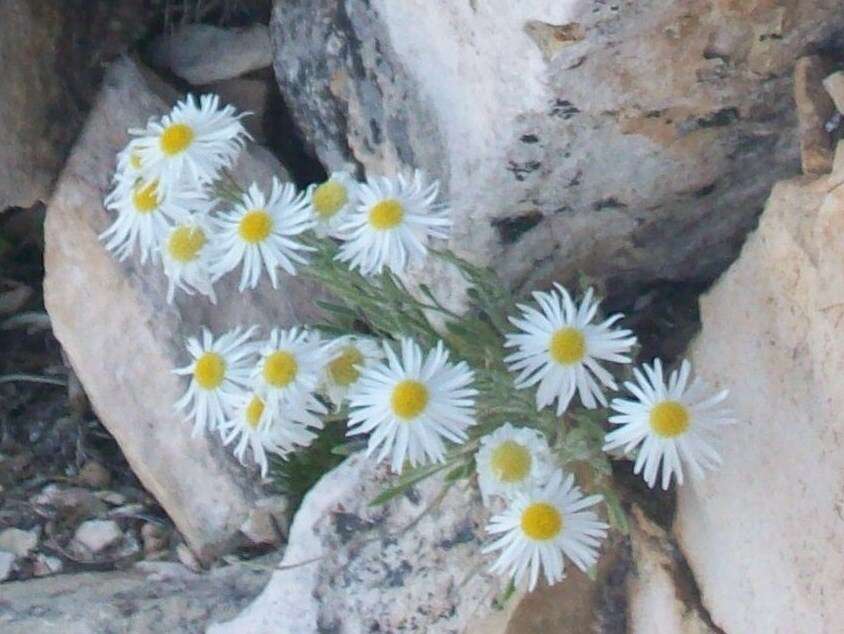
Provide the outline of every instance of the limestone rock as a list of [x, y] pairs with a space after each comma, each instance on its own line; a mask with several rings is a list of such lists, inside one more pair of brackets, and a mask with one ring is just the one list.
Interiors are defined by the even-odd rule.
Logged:
[[794, 173], [800, 155], [794, 125], [791, 69], [797, 56], [814, 43], [823, 44], [844, 24], [844, 15], [832, 0], [724, 1], [561, 2], [554, 0], [502, 3], [479, 2], [289, 0], [276, 3], [270, 27], [275, 47], [275, 72], [292, 113], [328, 169], [356, 162], [372, 175], [419, 166], [442, 180], [456, 223], [451, 246], [471, 259], [492, 262], [508, 282], [537, 284], [574, 277], [576, 271], [609, 279], [612, 290], [630, 282], [714, 277], [735, 255], [739, 240], [752, 224], [774, 181]]
[[373, 507], [368, 504], [396, 478], [358, 453], [322, 478], [306, 496], [292, 524], [284, 560], [261, 595], [235, 620], [211, 627], [208, 634], [261, 633], [287, 634], [326, 631], [342, 634], [373, 631], [388, 632], [413, 631], [436, 633], [453, 632], [496, 634], [541, 631], [561, 618], [570, 618], [588, 632], [594, 626], [606, 576], [614, 561], [612, 548], [602, 561], [597, 584], [573, 569], [564, 583], [534, 591], [522, 604], [514, 596], [501, 611], [492, 604], [507, 582], [486, 572], [490, 561], [479, 552], [485, 541], [484, 527], [488, 517], [475, 487], [459, 483], [448, 490], [439, 504], [431, 505], [444, 486], [441, 476], [429, 478], [383, 506]]
[[801, 161], [804, 174], [817, 175], [828, 173], [832, 169], [833, 153], [833, 142], [831, 136], [825, 126], [835, 112], [835, 106], [829, 94], [824, 88], [823, 80], [829, 69], [828, 65], [820, 56], [814, 55], [801, 58], [797, 62], [794, 73], [794, 89], [800, 136]]
[[24, 530], [17, 528], [8, 528], [0, 531], [0, 551], [6, 551], [20, 558], [26, 557], [29, 553], [35, 549], [38, 543], [39, 533], [39, 529], [28, 530]]
[[151, 632], [166, 632], [170, 634], [193, 634], [203, 631], [209, 622], [231, 617], [260, 590], [269, 575], [263, 568], [273, 564], [273, 558], [256, 561], [258, 566], [227, 566], [203, 575], [164, 575], [148, 574], [141, 566], [127, 571], [60, 575], [34, 580], [4, 584], [0, 593], [0, 630], [5, 634], [31, 634], [35, 632], [61, 632], [65, 634], [98, 634], [115, 631], [128, 634], [147, 634]]
[[150, 54], [154, 64], [168, 69], [176, 75], [194, 85], [200, 85], [236, 77], [272, 65], [272, 52], [268, 28], [264, 25], [257, 24], [247, 28], [237, 29], [226, 29], [206, 24], [194, 23], [182, 27], [170, 34], [159, 36], [152, 44]]
[[115, 545], [123, 539], [123, 533], [117, 523], [111, 520], [90, 520], [81, 524], [77, 529], [73, 539], [91, 553], [96, 554], [109, 548]]
[[844, 296], [844, 190], [829, 177], [786, 180], [775, 186], [756, 232], [749, 238], [738, 260], [710, 292], [701, 299], [702, 332], [693, 345], [692, 359], [701, 375], [716, 385], [729, 387], [739, 423], [725, 432], [721, 446], [722, 468], [702, 482], [691, 482], [679, 489], [675, 533], [696, 578], [713, 621], [726, 632], [833, 632], [844, 619], [844, 525], [840, 516], [844, 503], [844, 442], [840, 434], [844, 392], [844, 344], [841, 336]]
[[[73, 140], [84, 122], [84, 115], [94, 94], [104, 60], [120, 52], [129, 38], [143, 36], [145, 27], [144, 12], [150, 13], [142, 1], [132, 0], [118, 3], [96, 0], [84, 3], [84, 10], [67, 0], [3, 0], [0, 4], [0, 58], [3, 62], [3, 78], [0, 93], [0, 195], [0, 211], [10, 206], [30, 207], [39, 200], [46, 200]], [[131, 23], [131, 31], [125, 30], [126, 22]]]
[[844, 71], [838, 71], [826, 77], [823, 81], [824, 88], [832, 99], [839, 113], [844, 113]]
[[[243, 323], [280, 326], [314, 319], [314, 289], [299, 278], [282, 277], [282, 288], [276, 291], [266, 282], [252, 293], [237, 293], [237, 271], [217, 284], [218, 302], [216, 308], [202, 297], [179, 295], [173, 305], [166, 304], [166, 281], [162, 270], [153, 264], [143, 267], [134, 258], [120, 264], [104, 249], [97, 236], [112, 222], [102, 203], [115, 162], [115, 154], [129, 140], [125, 129], [143, 124], [149, 116], [167, 111], [175, 96], [168, 93], [164, 101], [153, 92], [154, 82], [134, 63], [126, 59], [110, 67], [98, 101], [64, 171], [48, 209], [45, 230], [45, 301], [54, 330], [100, 419], [116, 439], [141, 482], [156, 497], [199, 558], [206, 562], [238, 541], [237, 533], [258, 494], [254, 480], [231, 456], [215, 435], [191, 438], [191, 428], [172, 407], [187, 387], [171, 370], [186, 363], [184, 340], [206, 326], [218, 333]], [[234, 172], [244, 186], [253, 178], [265, 185], [273, 173], [283, 176], [283, 170], [265, 149], [257, 147], [242, 156]]]
[[635, 507], [631, 518], [631, 535], [633, 570], [628, 577], [628, 613], [630, 634], [721, 634], [707, 622], [707, 616], [702, 607], [696, 603], [694, 594], [690, 589], [694, 581], [684, 578], [684, 571], [674, 547], [663, 530], [646, 518], [639, 508]]

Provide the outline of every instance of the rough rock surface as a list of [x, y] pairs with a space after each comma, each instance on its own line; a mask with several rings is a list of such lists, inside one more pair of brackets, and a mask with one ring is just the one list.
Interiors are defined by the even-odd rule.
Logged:
[[261, 633], [286, 634], [326, 631], [339, 633], [415, 631], [430, 632], [524, 633], [540, 630], [565, 617], [580, 625], [570, 631], [590, 631], [597, 617], [603, 584], [614, 561], [613, 549], [603, 560], [596, 584], [574, 569], [565, 582], [551, 588], [540, 588], [522, 604], [513, 597], [502, 611], [493, 607], [493, 601], [507, 583], [485, 571], [489, 562], [481, 553], [487, 516], [475, 488], [461, 483], [450, 488], [438, 505], [430, 506], [444, 486], [441, 477], [431, 477], [385, 505], [372, 508], [368, 503], [396, 479], [359, 453], [322, 478], [306, 497], [293, 522], [284, 558], [264, 592], [235, 620], [209, 628], [209, 634]]
[[675, 547], [662, 529], [647, 519], [635, 506], [631, 519], [631, 540], [633, 569], [627, 577], [628, 595], [627, 603], [628, 621], [628, 633], [633, 634], [721, 634], [707, 620], [708, 616], [697, 602], [691, 579], [686, 578]]
[[825, 44], [844, 22], [837, 0], [748, 1], [720, 0], [589, 2], [582, 0], [480, 1], [374, 0], [370, 2], [291, 0], [276, 3], [271, 25], [277, 78], [296, 119], [328, 168], [356, 162], [374, 175], [410, 166], [423, 168], [442, 179], [457, 219], [452, 246], [475, 259], [491, 260], [510, 282], [564, 280], [578, 270], [619, 282], [664, 279], [711, 278], [729, 262], [775, 181], [796, 172], [799, 162], [792, 96], [791, 66], [807, 47]]
[[143, 3], [137, 0], [115, 3], [98, 0], [3, 0], [0, 4], [0, 58], [3, 62], [3, 77], [0, 92], [0, 193], [0, 211], [10, 206], [28, 207], [39, 200], [46, 200], [72, 142], [81, 127], [104, 60], [119, 52], [128, 38], [125, 30], [126, 22], [131, 22], [131, 37], [141, 37], [144, 30]]
[[205, 24], [196, 23], [187, 25], [170, 34], [159, 36], [152, 44], [150, 54], [154, 64], [166, 68], [195, 86], [233, 78], [258, 69], [272, 65], [272, 52], [268, 28], [259, 24], [240, 29], [227, 29]]
[[840, 333], [844, 309], [844, 163], [841, 149], [833, 176], [799, 178], [779, 183], [773, 190], [757, 231], [750, 237], [738, 260], [712, 290], [701, 299], [702, 332], [693, 345], [693, 359], [699, 372], [715, 384], [731, 388], [731, 401], [740, 423], [724, 433], [721, 449], [723, 467], [705, 480], [679, 488], [675, 532], [701, 589], [702, 597], [715, 623], [727, 632], [836, 632], [844, 619], [844, 567], [840, 558], [844, 545], [844, 442], [841, 431], [844, 402], [844, 347]]
[[257, 560], [257, 566], [235, 565], [216, 569], [207, 574], [194, 575], [178, 564], [148, 563], [128, 571], [71, 574], [24, 582], [5, 583], [0, 591], [0, 630], [5, 634], [31, 634], [35, 632], [61, 632], [65, 634], [101, 634], [105, 632], [117, 632], [128, 634], [147, 634], [151, 632], [166, 632], [170, 634], [195, 634], [203, 631], [208, 622], [231, 617], [257, 594], [269, 575], [266, 569], [273, 561]]
[[[312, 314], [313, 290], [298, 279], [282, 278], [284, 287], [274, 292], [268, 282], [251, 293], [237, 294], [237, 272], [218, 283], [218, 303], [216, 308], [202, 297], [179, 295], [173, 305], [166, 304], [166, 280], [160, 267], [151, 264], [143, 267], [133, 258], [121, 263], [105, 250], [97, 237], [112, 221], [101, 202], [107, 190], [117, 151], [127, 142], [126, 128], [143, 124], [150, 115], [167, 111], [166, 102], [151, 91], [150, 83], [135, 64], [125, 59], [108, 70], [101, 96], [64, 171], [47, 212], [45, 300], [55, 332], [102, 422], [113, 434], [143, 485], [155, 495], [199, 557], [206, 561], [229, 547], [258, 495], [251, 476], [231, 458], [216, 436], [190, 437], [191, 428], [172, 407], [187, 386], [171, 369], [185, 364], [184, 338], [198, 333], [203, 324], [218, 333], [240, 324], [285, 325]], [[264, 184], [272, 173], [285, 174], [267, 151], [257, 146], [242, 158], [235, 172], [245, 185], [246, 173]]]

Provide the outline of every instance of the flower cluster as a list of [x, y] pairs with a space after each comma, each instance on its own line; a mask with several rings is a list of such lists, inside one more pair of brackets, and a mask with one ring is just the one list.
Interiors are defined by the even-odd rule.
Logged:
[[[447, 310], [424, 284], [412, 293], [401, 279], [431, 252], [433, 240], [449, 238], [449, 208], [439, 200], [439, 185], [418, 171], [394, 178], [374, 177], [363, 183], [340, 171], [302, 192], [275, 179], [268, 193], [254, 184], [242, 189], [229, 171], [248, 138], [237, 113], [211, 96], [181, 102], [166, 116], [132, 132], [134, 138], [119, 156], [114, 186], [104, 202], [118, 217], [101, 238], [121, 260], [139, 248], [141, 262], [162, 259], [171, 301], [176, 289], [214, 299], [214, 282], [240, 267], [239, 290], [255, 288], [264, 272], [277, 289], [279, 268], [292, 276], [303, 272], [322, 282], [342, 305], [325, 305], [339, 317], [330, 327], [273, 329], [237, 328], [217, 336], [206, 330], [186, 343], [191, 362], [175, 372], [190, 378], [187, 391], [176, 405], [197, 433], [217, 432], [242, 463], [249, 457], [267, 474], [269, 453], [284, 456], [311, 443], [328, 419], [345, 420], [348, 437], [364, 437], [368, 453], [411, 483], [448, 466], [456, 466], [448, 478], [476, 477], [483, 500], [493, 513], [487, 531], [495, 537], [484, 550], [498, 555], [492, 569], [531, 589], [542, 575], [550, 585], [564, 578], [566, 558], [583, 571], [593, 566], [609, 526], [597, 514], [602, 495], [585, 495], [567, 471], [567, 457], [591, 432], [577, 421], [599, 418], [596, 461], [635, 455], [634, 473], [642, 473], [648, 486], [683, 483], [685, 469], [697, 478], [720, 463], [715, 444], [718, 428], [734, 421], [723, 403], [727, 392], [712, 393], [685, 361], [666, 376], [660, 359], [632, 370], [632, 380], [621, 381], [627, 397], [607, 398], [619, 389], [617, 377], [632, 361], [636, 336], [618, 325], [624, 315], [602, 316], [592, 288], [578, 301], [559, 283], [549, 292], [533, 292], [533, 303], [513, 304], [499, 279], [443, 250], [435, 254], [456, 265], [470, 283], [474, 310], [464, 317]], [[445, 329], [435, 329], [426, 315], [433, 310], [446, 319]]]

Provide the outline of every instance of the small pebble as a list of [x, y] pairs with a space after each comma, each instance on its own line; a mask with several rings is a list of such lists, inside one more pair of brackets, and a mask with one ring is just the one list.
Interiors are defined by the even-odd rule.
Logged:
[[0, 550], [8, 552], [20, 558], [25, 557], [37, 547], [40, 530], [38, 528], [28, 531], [17, 528], [9, 528], [0, 532]]
[[111, 474], [105, 467], [98, 462], [89, 459], [83, 466], [77, 477], [77, 481], [82, 485], [98, 489], [108, 487], [111, 481]]
[[74, 540], [85, 548], [90, 552], [96, 554], [116, 544], [123, 538], [123, 534], [116, 522], [109, 520], [90, 520], [81, 524], [77, 529], [74, 538]]

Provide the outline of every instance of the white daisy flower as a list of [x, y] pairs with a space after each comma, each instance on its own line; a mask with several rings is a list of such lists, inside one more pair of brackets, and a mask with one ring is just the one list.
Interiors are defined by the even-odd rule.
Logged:
[[723, 404], [728, 394], [727, 389], [713, 394], [701, 379], [696, 378], [689, 384], [691, 365], [684, 360], [679, 369], [672, 371], [665, 384], [661, 360], [655, 359], [653, 366], [643, 365], [644, 374], [638, 368], [634, 370], [635, 382], [625, 382], [625, 386], [637, 400], [615, 398], [610, 405], [619, 414], [609, 417], [610, 423], [622, 426], [607, 434], [604, 451], [621, 448], [628, 454], [638, 447], [634, 470], [637, 475], [644, 470], [644, 479], [650, 487], [654, 486], [661, 463], [662, 473], [662, 488], [667, 490], [673, 474], [680, 485], [684, 484], [683, 465], [687, 466], [695, 478], [703, 478], [705, 470], [712, 470], [720, 464], [721, 460], [714, 446], [719, 427], [736, 422], [731, 413]]
[[276, 268], [280, 267], [293, 276], [296, 272], [294, 263], [304, 264], [307, 260], [299, 253], [314, 250], [291, 239], [314, 226], [303, 194], [297, 194], [295, 186], [289, 183], [283, 184], [274, 177], [269, 199], [254, 182], [241, 201], [232, 211], [223, 214], [215, 221], [220, 230], [213, 274], [218, 278], [243, 263], [239, 290], [256, 287], [263, 269], [267, 270], [274, 288], [278, 287]]
[[356, 383], [364, 369], [383, 358], [382, 348], [374, 341], [367, 337], [350, 335], [338, 338], [328, 343], [326, 350], [329, 359], [323, 368], [320, 389], [338, 409], [345, 398], [350, 387]]
[[240, 463], [245, 465], [247, 448], [251, 451], [252, 460], [259, 466], [262, 477], [266, 477], [268, 470], [267, 454], [272, 453], [284, 457], [296, 447], [306, 447], [317, 437], [309, 428], [322, 429], [322, 421], [314, 412], [325, 413], [323, 406], [310, 395], [302, 402], [295, 403], [278, 408], [269, 407], [258, 393], [247, 391], [241, 394], [235, 407], [234, 414], [221, 424], [220, 431], [225, 446], [237, 440], [233, 453]]
[[371, 454], [381, 447], [377, 457], [378, 462], [390, 455], [392, 471], [401, 472], [406, 459], [414, 466], [428, 461], [441, 462], [445, 460], [446, 448], [444, 440], [462, 444], [467, 438], [466, 429], [474, 424], [474, 398], [478, 391], [471, 387], [475, 376], [465, 362], [450, 363], [448, 353], [441, 341], [425, 357], [419, 346], [408, 337], [400, 340], [401, 353], [400, 358], [386, 342], [383, 347], [387, 361], [366, 367], [348, 393], [350, 409], [348, 436], [372, 432], [368, 442], [367, 455]]
[[139, 159], [141, 172], [147, 180], [157, 180], [163, 193], [178, 185], [188, 185], [198, 188], [212, 183], [217, 177], [221, 169], [231, 167], [242, 149], [246, 139], [251, 138], [239, 120], [247, 113], [237, 114], [232, 106], [220, 107], [218, 95], [202, 95], [197, 102], [193, 95], [188, 95], [186, 99], [180, 102], [159, 121], [151, 120], [145, 129], [136, 129], [128, 131], [136, 137], [131, 144]]
[[175, 374], [191, 376], [190, 385], [184, 396], [176, 403], [176, 407], [184, 412], [187, 419], [194, 422], [193, 435], [197, 435], [204, 429], [214, 431], [226, 420], [243, 391], [249, 384], [254, 358], [255, 346], [249, 341], [257, 328], [253, 327], [247, 330], [236, 328], [215, 339], [209, 329], [203, 328], [201, 338], [188, 338], [186, 347], [193, 360], [189, 365], [173, 370]]
[[342, 237], [338, 229], [345, 221], [348, 213], [356, 207], [358, 200], [358, 182], [346, 172], [333, 172], [326, 181], [318, 185], [312, 185], [308, 188], [306, 197], [310, 215], [316, 221], [315, 232], [321, 237], [327, 236]]
[[260, 359], [253, 372], [253, 382], [258, 393], [274, 407], [284, 402], [293, 403], [301, 401], [305, 396], [314, 392], [318, 385], [321, 372], [326, 360], [326, 351], [317, 335], [301, 328], [295, 327], [287, 330], [273, 329], [268, 339], [260, 344]]
[[168, 279], [167, 302], [172, 303], [177, 288], [192, 296], [195, 291], [208, 296], [211, 302], [216, 304], [216, 296], [214, 291], [211, 270], [213, 234], [205, 218], [205, 213], [199, 212], [191, 215], [169, 229], [160, 247], [165, 273]]
[[512, 499], [506, 511], [491, 518], [487, 532], [501, 536], [482, 549], [484, 553], [502, 551], [491, 568], [492, 572], [511, 576], [517, 586], [523, 587], [526, 579], [529, 592], [534, 589], [542, 571], [548, 584], [552, 585], [564, 578], [564, 555], [584, 572], [597, 562], [599, 544], [606, 535], [608, 525], [600, 521], [593, 510], [585, 510], [603, 500], [601, 495], [583, 496], [572, 475], [563, 478], [563, 473], [558, 468], [544, 486], [537, 486], [528, 492], [517, 493]]
[[601, 386], [616, 390], [617, 386], [613, 377], [599, 362], [630, 363], [631, 359], [626, 355], [637, 340], [629, 330], [611, 328], [623, 315], [617, 314], [598, 324], [591, 324], [600, 303], [593, 299], [593, 289], [588, 289], [579, 307], [575, 305], [567, 291], [560, 284], [555, 284], [557, 291], [532, 293], [534, 298], [541, 308], [541, 312], [530, 306], [518, 305], [524, 316], [509, 320], [523, 332], [507, 335], [505, 346], [518, 348], [516, 352], [505, 358], [510, 371], [519, 373], [515, 380], [516, 388], [522, 389], [539, 384], [536, 396], [537, 407], [541, 409], [557, 400], [556, 414], [562, 416], [577, 391], [584, 406], [591, 409], [607, 403]]
[[136, 244], [139, 248], [142, 265], [146, 262], [151, 253], [154, 259], [157, 253], [157, 248], [167, 234], [172, 224], [184, 220], [196, 206], [202, 203], [202, 199], [195, 194], [178, 189], [172, 190], [168, 193], [159, 192], [157, 183], [136, 179], [131, 183], [127, 180], [118, 180], [114, 188], [104, 200], [106, 208], [117, 213], [117, 217], [111, 226], [98, 237], [105, 242], [105, 247], [114, 253], [119, 260], [124, 260], [134, 251]]
[[451, 222], [448, 209], [444, 204], [436, 202], [439, 191], [439, 181], [427, 183], [424, 174], [417, 170], [411, 180], [400, 175], [396, 181], [385, 178], [372, 178], [358, 187], [358, 207], [348, 213], [346, 221], [339, 226], [338, 230], [346, 241], [341, 245], [337, 258], [348, 263], [351, 269], [359, 269], [363, 275], [380, 274], [385, 267], [400, 275], [410, 263], [423, 259], [426, 254], [429, 240], [433, 238], [447, 239]]
[[496, 495], [506, 498], [533, 485], [537, 482], [544, 482], [548, 475], [552, 461], [551, 453], [545, 438], [540, 432], [527, 428], [518, 428], [506, 423], [492, 433], [483, 437], [480, 442], [480, 448], [476, 455], [476, 463], [480, 489], [485, 501], [490, 497]]
[[125, 148], [118, 153], [117, 158], [117, 168], [113, 179], [118, 183], [127, 183], [130, 185], [134, 184], [137, 179], [141, 177], [141, 158], [137, 146], [137, 138], [129, 142]]

